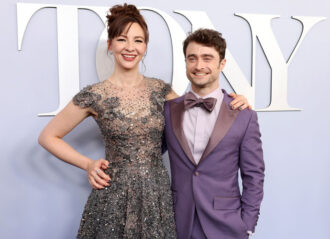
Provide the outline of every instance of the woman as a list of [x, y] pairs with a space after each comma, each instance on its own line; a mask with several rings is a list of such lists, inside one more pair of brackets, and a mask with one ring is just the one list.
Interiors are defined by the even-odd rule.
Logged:
[[[164, 101], [178, 97], [164, 81], [145, 77], [139, 73], [139, 64], [146, 51], [149, 36], [147, 26], [143, 18], [135, 6], [124, 4], [123, 6], [117, 5], [111, 8], [108, 17], [108, 48], [114, 57], [115, 66], [113, 74], [106, 80], [87, 87], [77, 94], [73, 99], [44, 129], [39, 138], [40, 144], [57, 157], [86, 171], [89, 182], [94, 189], [91, 193], [85, 206], [77, 238], [176, 238], [175, 225], [173, 217], [172, 201], [168, 175], [161, 159], [161, 138], [164, 125], [163, 112]], [[100, 128], [105, 142], [106, 159], [93, 160], [79, 153], [61, 139], [88, 116], [93, 116]], [[236, 100], [237, 104], [245, 106], [240, 100]]]

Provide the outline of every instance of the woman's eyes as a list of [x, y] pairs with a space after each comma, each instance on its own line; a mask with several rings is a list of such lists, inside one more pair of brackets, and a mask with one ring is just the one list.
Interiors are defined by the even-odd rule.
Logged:
[[[127, 40], [124, 38], [118, 38], [117, 41], [121, 42], [125, 42]], [[136, 43], [144, 43], [144, 41], [140, 39], [135, 40]]]

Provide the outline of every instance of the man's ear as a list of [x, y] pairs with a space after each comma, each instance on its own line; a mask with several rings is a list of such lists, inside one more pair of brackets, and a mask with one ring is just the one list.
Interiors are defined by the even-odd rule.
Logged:
[[225, 58], [221, 60], [219, 64], [219, 67], [221, 71], [222, 71], [226, 64], [226, 59]]

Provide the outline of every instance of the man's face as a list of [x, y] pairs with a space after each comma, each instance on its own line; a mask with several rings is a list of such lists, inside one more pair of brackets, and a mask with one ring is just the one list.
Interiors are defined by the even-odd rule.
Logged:
[[225, 65], [225, 58], [220, 63], [220, 58], [219, 54], [214, 47], [210, 47], [194, 42], [190, 42], [186, 49], [186, 74], [188, 78], [191, 82], [193, 89], [204, 88], [208, 88], [211, 90], [218, 88], [219, 84], [218, 82], [220, 73]]

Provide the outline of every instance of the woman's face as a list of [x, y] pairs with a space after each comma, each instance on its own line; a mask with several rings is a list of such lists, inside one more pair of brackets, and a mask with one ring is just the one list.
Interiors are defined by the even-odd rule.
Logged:
[[147, 46], [145, 40], [145, 35], [143, 30], [138, 23], [133, 23], [127, 25], [124, 31], [118, 36], [111, 40], [111, 42], [109, 46], [109, 50], [112, 50], [115, 60], [116, 66], [126, 70], [130, 70], [138, 68], [140, 62], [146, 51]]

